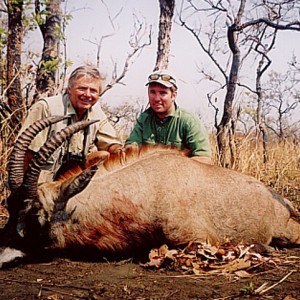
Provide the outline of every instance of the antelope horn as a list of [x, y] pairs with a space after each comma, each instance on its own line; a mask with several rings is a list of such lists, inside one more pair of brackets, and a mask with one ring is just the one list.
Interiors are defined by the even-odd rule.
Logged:
[[53, 116], [37, 121], [30, 126], [20, 135], [16, 141], [9, 159], [8, 166], [8, 181], [11, 192], [19, 188], [23, 181], [24, 174], [24, 170], [23, 170], [25, 154], [31, 142], [38, 133], [47, 127], [53, 124], [68, 118], [69, 117], [63, 116]]
[[24, 180], [23, 185], [27, 194], [28, 199], [35, 199], [37, 196], [37, 183], [41, 170], [41, 168], [45, 165], [47, 161], [57, 148], [63, 144], [70, 136], [88, 126], [100, 120], [93, 120], [89, 121], [85, 120], [86, 121], [81, 121], [68, 126], [63, 129], [59, 132], [56, 133], [46, 141], [44, 145], [40, 149], [36, 156], [31, 162], [30, 164]]

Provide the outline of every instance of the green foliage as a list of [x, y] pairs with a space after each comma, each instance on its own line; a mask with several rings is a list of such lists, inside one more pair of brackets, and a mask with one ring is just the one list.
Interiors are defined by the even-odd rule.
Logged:
[[33, 2], [29, 0], [24, 3], [24, 12], [22, 22], [23, 22], [23, 26], [25, 31], [27, 30], [32, 31], [36, 30], [38, 26], [42, 25], [46, 22], [44, 20], [43, 22], [42, 16], [44, 13], [44, 11], [38, 14], [36, 14], [34, 4]]
[[65, 20], [63, 20], [66, 25], [70, 22], [68, 21], [70, 21], [74, 18], [73, 17], [71, 14], [67, 14], [63, 16], [63, 19]]
[[55, 36], [59, 38], [59, 40], [64, 40], [65, 37], [63, 31], [62, 32], [62, 28], [59, 24], [55, 24]]
[[59, 68], [60, 63], [60, 59], [53, 59], [55, 60], [43, 61], [41, 63], [41, 74], [48, 74], [54, 72], [56, 72]]
[[13, 5], [18, 5], [16, 6], [20, 5], [23, 5], [24, 3], [24, 1], [22, 0], [15, 0], [11, 3], [13, 3]]
[[69, 59], [67, 59], [64, 64], [65, 68], [67, 69], [73, 65], [73, 61]]
[[[47, 5], [49, 5], [49, 1], [45, 0], [47, 1], [40, 1], [38, 8], [37, 6], [38, 9], [32, 14], [33, 18], [38, 26], [42, 26], [45, 25], [47, 16], [49, 15], [49, 12], [47, 10]], [[37, 10], [38, 12], [37, 14], [36, 12]]]
[[8, 32], [4, 28], [0, 28], [0, 48], [2, 48], [6, 45]]
[[249, 107], [245, 107], [243, 110], [244, 113], [250, 115], [251, 117], [255, 117], [257, 112], [256, 108]]
[[46, 22], [46, 18], [48, 13], [44, 10], [44, 11], [39, 12], [39, 14], [35, 14], [34, 17], [35, 20], [38, 25], [39, 26], [43, 26]]
[[244, 295], [253, 295], [255, 289], [254, 284], [251, 280], [249, 283], [242, 288], [241, 287], [240, 292]]
[[37, 26], [34, 16], [28, 16], [24, 15], [23, 20], [23, 25], [24, 29], [27, 29], [31, 31], [35, 30], [37, 27]]
[[56, 31], [56, 33], [60, 40], [63, 41], [65, 40], [65, 29], [69, 22], [70, 21], [71, 21], [73, 17], [71, 16], [73, 15], [67, 14], [62, 16], [62, 21], [60, 26], [57, 26]]

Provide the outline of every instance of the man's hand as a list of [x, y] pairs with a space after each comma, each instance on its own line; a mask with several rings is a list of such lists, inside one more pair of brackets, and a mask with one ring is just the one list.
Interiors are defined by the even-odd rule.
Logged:
[[124, 148], [125, 153], [130, 153], [128, 152], [132, 153], [133, 151], [137, 151], [139, 148], [140, 147], [136, 144], [126, 144]]
[[119, 152], [123, 151], [123, 146], [119, 144], [113, 144], [109, 146], [108, 151], [109, 153], [114, 154], [118, 153]]
[[104, 160], [108, 159], [110, 157], [110, 153], [107, 151], [101, 150], [103, 151], [96, 151], [91, 153], [87, 155], [85, 164], [85, 168], [88, 168], [89, 166], [93, 165], [98, 162]]

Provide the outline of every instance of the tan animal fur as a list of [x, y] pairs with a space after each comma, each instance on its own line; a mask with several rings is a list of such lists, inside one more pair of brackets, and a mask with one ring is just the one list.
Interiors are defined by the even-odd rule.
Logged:
[[101, 166], [85, 189], [67, 201], [66, 210], [53, 212], [54, 203], [63, 199], [63, 192], [73, 179], [71, 178], [64, 182], [45, 183], [38, 188], [39, 199], [42, 203], [41, 216], [47, 215], [48, 219], [42, 221], [51, 225], [49, 234], [52, 247], [64, 248], [70, 246], [92, 245], [101, 251], [116, 252], [126, 252], [154, 241], [166, 242], [174, 246], [186, 244], [190, 241], [208, 241], [215, 244], [227, 238], [235, 242], [251, 243], [256, 242], [269, 245], [273, 239], [279, 244], [300, 244], [300, 224], [292, 218], [293, 212], [291, 204], [286, 200], [268, 189], [260, 182], [253, 178], [234, 171], [214, 166], [205, 165], [168, 149], [151, 152], [140, 158], [136, 157], [124, 165], [106, 163]]

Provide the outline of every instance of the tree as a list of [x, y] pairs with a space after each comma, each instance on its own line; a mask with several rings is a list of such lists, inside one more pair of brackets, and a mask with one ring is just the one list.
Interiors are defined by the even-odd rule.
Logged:
[[[62, 11], [60, 6], [61, 0], [46, 1], [45, 5], [46, 5], [45, 11], [42, 10], [43, 2], [36, 0], [35, 3], [35, 7], [36, 19], [42, 34], [44, 44], [41, 59], [38, 68], [36, 76], [36, 93], [35, 98], [38, 98], [38, 95], [41, 94], [48, 96], [54, 95], [58, 81], [58, 76], [57, 76], [60, 63], [60, 55], [59, 50], [61, 30]], [[47, 18], [43, 19], [43, 14], [45, 14]]]
[[288, 136], [287, 134], [294, 125], [295, 124], [300, 122], [300, 117], [293, 119], [292, 114], [295, 110], [300, 104], [300, 91], [297, 87], [299, 86], [299, 82], [295, 81], [294, 77], [292, 72], [289, 71], [285, 73], [280, 73], [272, 72], [269, 76], [269, 80], [266, 86], [265, 94], [266, 99], [264, 107], [264, 112], [268, 117], [267, 121], [267, 126], [272, 132], [276, 134], [281, 141], [285, 140]]
[[23, 35], [23, 27], [22, 23], [23, 11], [23, 0], [14, 1], [16, 0], [8, 0], [8, 26], [7, 49], [7, 91], [8, 105], [14, 113], [10, 121], [10, 127], [15, 129], [19, 128], [23, 115], [22, 110], [18, 108], [20, 108], [20, 103], [22, 98], [21, 87], [21, 81], [20, 77], [21, 71], [21, 54]]
[[171, 40], [170, 33], [171, 35], [173, 13], [174, 15], [175, 0], [159, 0], [160, 8], [159, 29], [158, 40], [158, 44], [157, 57], [155, 66], [154, 70], [164, 69], [168, 69]]
[[137, 100], [134, 104], [126, 102], [115, 107], [111, 107], [103, 103], [102, 107], [108, 117], [108, 118], [120, 135], [121, 138], [124, 142], [133, 128], [139, 115], [144, 109], [143, 104], [141, 106], [142, 100]]
[[[285, 30], [289, 30], [300, 31], [300, 21], [294, 21], [293, 16], [297, 13], [298, 5], [296, 1], [266, 1], [246, 0], [236, 1], [188, 0], [185, 7], [182, 3], [179, 20], [181, 25], [191, 32], [199, 44], [201, 49], [207, 54], [209, 58], [224, 79], [220, 81], [217, 75], [211, 74], [205, 69], [201, 70], [202, 75], [218, 87], [208, 95], [208, 99], [211, 105], [216, 108], [216, 114], [220, 113], [218, 108], [213, 101], [218, 99], [217, 95], [225, 89], [223, 108], [221, 119], [216, 122], [217, 138], [219, 161], [220, 165], [225, 166], [229, 166], [233, 164], [232, 155], [230, 162], [226, 157], [226, 150], [230, 142], [231, 132], [235, 130], [233, 105], [238, 87], [245, 87], [249, 83], [243, 83], [242, 76], [243, 65], [246, 65], [247, 60], [252, 59], [252, 65], [253, 63], [254, 50], [257, 45], [268, 45], [269, 50], [276, 46], [273, 39], [274, 31]], [[210, 22], [208, 25], [201, 23], [206, 18]], [[195, 23], [200, 20], [200, 25]], [[249, 70], [247, 76], [249, 79]], [[228, 48], [224, 48], [226, 44]]]
[[255, 93], [257, 97], [256, 121], [257, 129], [256, 140], [258, 144], [260, 134], [262, 135], [263, 147], [263, 160], [265, 164], [268, 160], [268, 152], [267, 145], [268, 137], [266, 128], [265, 123], [265, 117], [263, 112], [264, 96], [262, 85], [262, 76], [268, 69], [271, 65], [271, 61], [268, 54], [273, 48], [276, 38], [277, 28], [272, 35], [272, 42], [268, 45], [263, 45], [259, 40], [256, 45], [255, 50], [260, 55], [260, 59], [257, 67], [256, 78]]
[[[139, 56], [145, 47], [151, 45], [152, 28], [150, 27], [148, 34], [147, 24], [142, 23], [135, 15], [134, 18], [134, 25], [133, 32], [130, 37], [129, 42], [130, 48], [131, 46], [131, 51], [127, 55], [121, 72], [117, 73], [117, 64], [115, 61], [111, 78], [109, 82], [104, 88], [101, 94], [101, 96], [106, 92], [112, 88], [116, 84], [123, 84], [122, 80], [123, 80], [125, 76], [129, 69], [130, 64], [132, 64], [134, 58]], [[100, 44], [96, 44], [98, 49], [97, 54], [97, 63], [100, 59], [99, 55], [102, 42], [104, 37], [108, 37], [108, 35], [101, 38]], [[147, 35], [147, 40], [144, 40], [145, 35]]]
[[[141, 22], [139, 18], [136, 14], [133, 14], [134, 23], [133, 26], [133, 31], [129, 38], [129, 42], [130, 50], [128, 53], [122, 68], [121, 67], [121, 71], [118, 71], [118, 65], [116, 61], [112, 58], [113, 64], [113, 69], [112, 73], [111, 78], [102, 91], [101, 96], [109, 90], [116, 84], [124, 84], [123, 80], [129, 70], [130, 65], [132, 64], [135, 58], [139, 56], [145, 47], [151, 45], [152, 30], [151, 26], [148, 32], [147, 22]], [[96, 46], [96, 61], [95, 65], [99, 68], [101, 64], [102, 60], [101, 53], [104, 42], [107, 38], [112, 38], [119, 26], [116, 24], [116, 20], [123, 11], [123, 6], [113, 16], [107, 4], [102, 0], [102, 4], [105, 6], [108, 16], [109, 22], [112, 28], [112, 32], [104, 35], [99, 38], [95, 38], [94, 40], [88, 39], [83, 39], [86, 41]], [[145, 40], [145, 35], [147, 37]]]
[[7, 13], [7, 10], [3, 7], [0, 4], [0, 95], [2, 95], [5, 89], [5, 84], [6, 80], [5, 76], [6, 72], [5, 69], [5, 65], [4, 60], [5, 62], [4, 54], [4, 50], [7, 39], [7, 30], [4, 29], [7, 28], [7, 23], [4, 17], [4, 14], [6, 17]]

